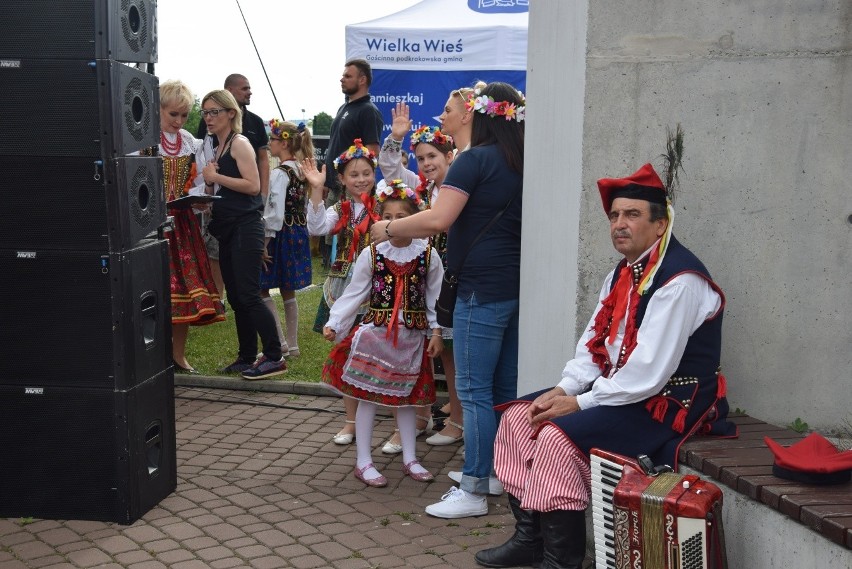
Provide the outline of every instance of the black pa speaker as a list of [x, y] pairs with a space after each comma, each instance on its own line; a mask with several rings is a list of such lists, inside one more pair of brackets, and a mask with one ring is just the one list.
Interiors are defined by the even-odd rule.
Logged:
[[[28, 60], [19, 60], [16, 65], [0, 65], [0, 108], [4, 109], [0, 116], [0, 156], [92, 156], [119, 157], [159, 144], [159, 84], [155, 76], [124, 64], [108, 60]], [[61, 183], [61, 172], [57, 172], [55, 183]], [[51, 164], [45, 163], [44, 168], [51, 168]]]
[[121, 252], [75, 251], [29, 249], [0, 249], [0, 274], [4, 275], [0, 295], [0, 384], [19, 386], [51, 386], [127, 390], [171, 367], [171, 331], [169, 285], [168, 245], [167, 240], [145, 240], [138, 248]]
[[20, 249], [56, 249], [102, 251], [115, 251], [131, 249], [147, 236], [155, 232], [166, 221], [165, 191], [163, 185], [161, 158], [157, 157], [132, 157], [104, 160], [97, 156], [75, 157], [17, 156], [4, 158], [3, 174], [0, 178], [0, 247]]
[[[170, 368], [126, 391], [36, 385], [0, 385], [0, 447], [3, 459], [0, 463], [0, 517], [31, 517], [51, 519], [80, 519], [132, 523], [176, 489], [176, 447], [174, 405], [174, 376]], [[40, 365], [45, 359], [28, 357], [32, 365]]]
[[0, 60], [12, 60], [25, 58], [46, 59], [111, 59], [124, 62], [153, 63], [157, 62], [156, 21], [156, 0], [4, 0], [0, 5]]

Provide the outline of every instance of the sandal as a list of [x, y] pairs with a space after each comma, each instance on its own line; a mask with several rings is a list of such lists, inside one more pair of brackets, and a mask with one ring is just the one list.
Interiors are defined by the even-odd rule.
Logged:
[[462, 441], [464, 437], [463, 434], [463, 426], [449, 419], [446, 419], [446, 423], [458, 429], [462, 433], [457, 437], [452, 437], [445, 435], [441, 432], [433, 434], [431, 437], [427, 438], [425, 442], [433, 446], [443, 446], [453, 444]]
[[[383, 454], [395, 455], [400, 453], [403, 451], [401, 442], [392, 442], [393, 437], [398, 433], [398, 429], [394, 429], [394, 433], [390, 439], [385, 443], [381, 450]], [[432, 417], [426, 417], [417, 415], [417, 421], [427, 421], [426, 426], [422, 429], [417, 429], [415, 436], [418, 437], [422, 434], [433, 431], [434, 423]]]

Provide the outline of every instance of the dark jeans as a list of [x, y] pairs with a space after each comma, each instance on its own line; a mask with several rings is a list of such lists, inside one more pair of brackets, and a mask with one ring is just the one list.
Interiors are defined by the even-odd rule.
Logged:
[[260, 293], [260, 283], [261, 261], [264, 248], [264, 228], [260, 213], [232, 221], [220, 220], [216, 227], [219, 240], [219, 261], [227, 295], [227, 300], [233, 310], [239, 345], [238, 358], [246, 360], [254, 360], [257, 353], [257, 336], [260, 335], [264, 355], [271, 360], [281, 360], [281, 347], [274, 318], [262, 300]]

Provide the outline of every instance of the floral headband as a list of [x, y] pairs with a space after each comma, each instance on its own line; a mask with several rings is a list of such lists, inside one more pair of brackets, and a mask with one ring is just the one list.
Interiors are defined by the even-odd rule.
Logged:
[[366, 159], [372, 163], [374, 169], [377, 165], [377, 160], [375, 154], [368, 148], [362, 144], [362, 140], [359, 138], [354, 140], [354, 144], [351, 146], [337, 158], [334, 161], [335, 170], [340, 171], [342, 167], [352, 160], [360, 158]]
[[502, 101], [496, 102], [492, 97], [485, 95], [481, 95], [481, 90], [477, 89], [472, 92], [465, 104], [467, 110], [473, 112], [478, 112], [491, 117], [504, 116], [506, 120], [514, 120], [521, 123], [525, 118], [525, 100], [522, 93], [518, 92], [522, 102], [521, 106], [507, 101]]
[[421, 143], [432, 143], [440, 145], [450, 144], [454, 143], [452, 137], [441, 132], [438, 127], [424, 126], [414, 131], [411, 135], [411, 143], [410, 147], [413, 151], [417, 145]]
[[[268, 123], [270, 127], [270, 133], [274, 136], [283, 140], [289, 139], [292, 131], [285, 130], [286, 128], [286, 123], [277, 119], [273, 118]], [[300, 122], [295, 131], [300, 133], [305, 130], [305, 124]]]
[[385, 186], [377, 189], [377, 202], [382, 203], [390, 199], [405, 200], [412, 202], [419, 208], [421, 200], [414, 190], [409, 187], [400, 179], [395, 179], [386, 182]]

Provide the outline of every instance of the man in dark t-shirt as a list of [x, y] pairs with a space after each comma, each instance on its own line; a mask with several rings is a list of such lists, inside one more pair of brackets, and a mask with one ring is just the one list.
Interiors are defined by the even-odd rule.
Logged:
[[371, 65], [364, 59], [354, 59], [346, 62], [340, 82], [342, 91], [347, 96], [347, 102], [339, 108], [331, 126], [328, 151], [326, 155], [326, 187], [331, 196], [330, 202], [337, 201], [339, 194], [336, 172], [334, 168], [334, 160], [358, 138], [377, 156], [379, 152], [383, 123], [380, 111], [370, 99], [369, 90], [372, 80]]
[[[249, 81], [245, 76], [238, 74], [231, 74], [225, 79], [224, 88], [233, 95], [242, 111], [242, 134], [248, 139], [255, 151], [260, 178], [261, 194], [265, 197], [268, 193], [270, 166], [268, 147], [269, 142], [264, 120], [247, 109], [252, 92]], [[207, 133], [205, 121], [200, 121], [196, 137], [202, 140]]]

